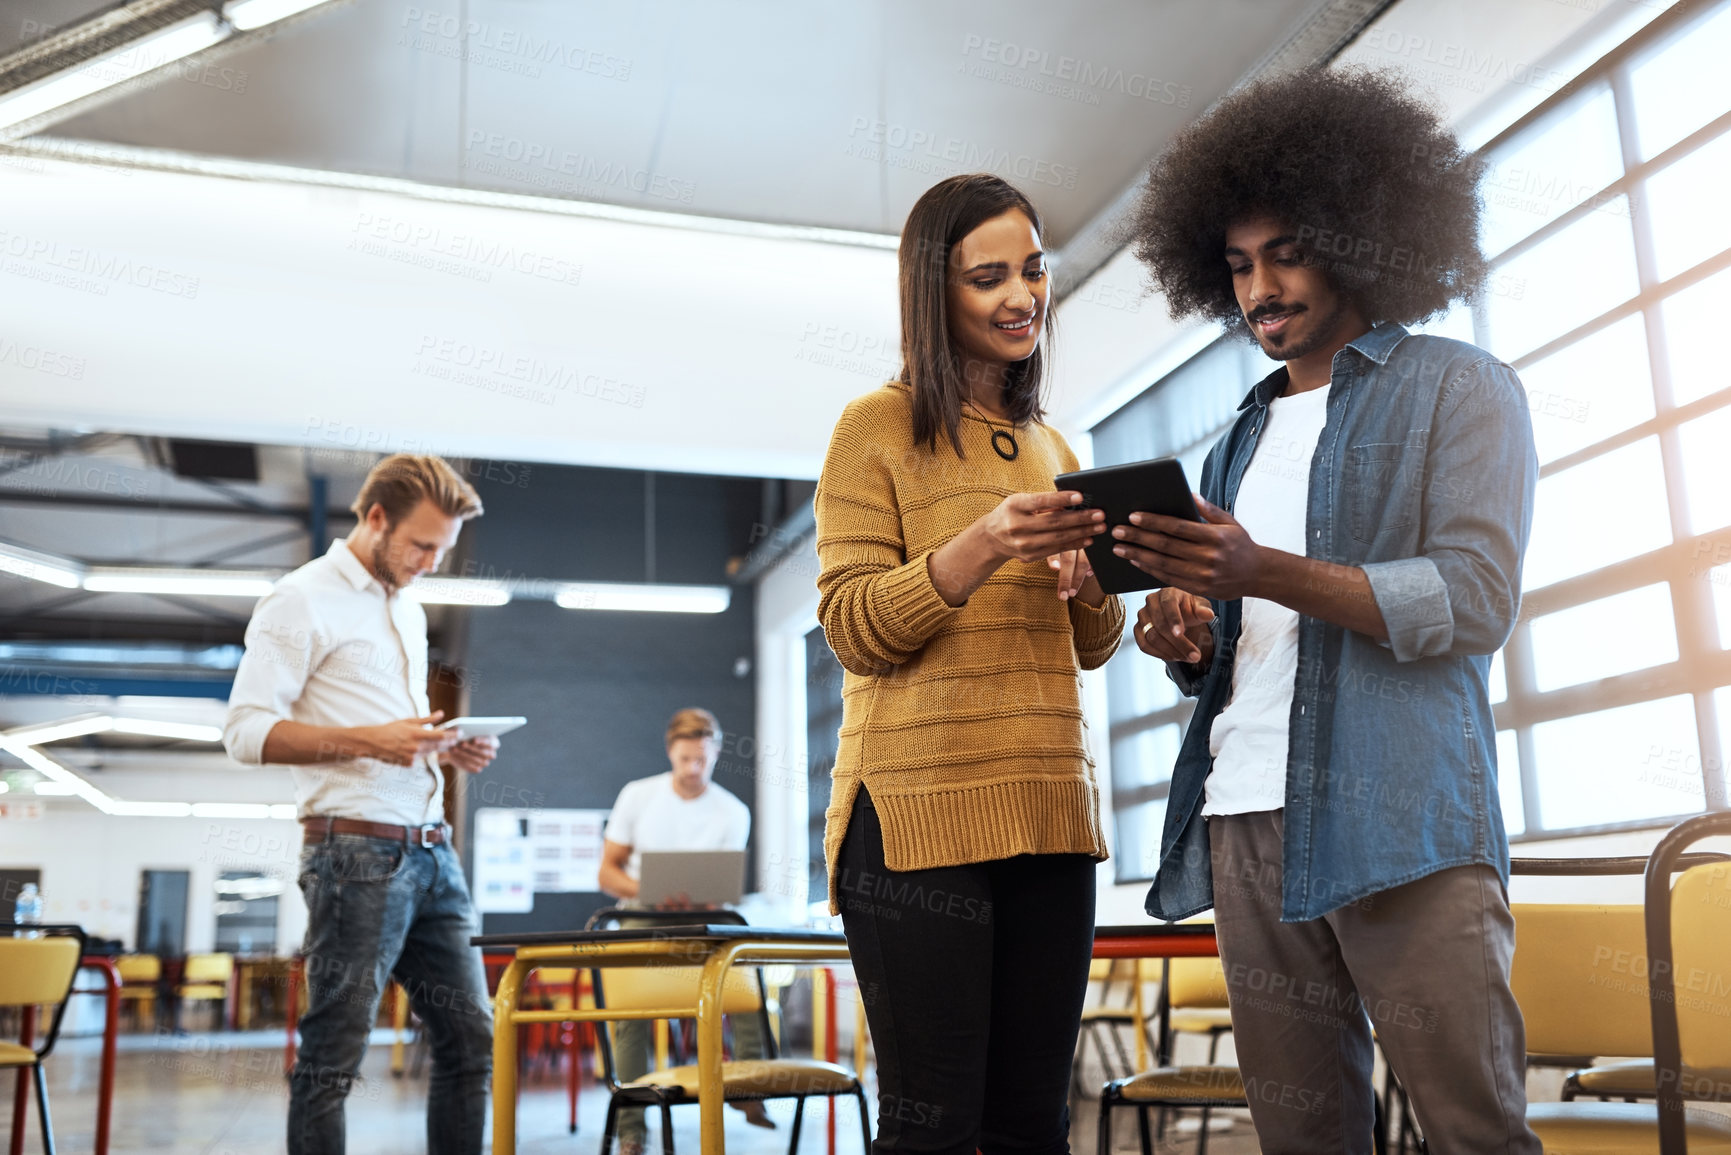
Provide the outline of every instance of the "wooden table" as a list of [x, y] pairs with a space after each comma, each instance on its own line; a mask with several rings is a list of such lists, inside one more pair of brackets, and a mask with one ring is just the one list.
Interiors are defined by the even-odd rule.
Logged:
[[[500, 977], [494, 1005], [493, 1155], [513, 1155], [516, 1149], [518, 1026], [531, 1022], [598, 1022], [626, 1019], [693, 1018], [697, 1019], [701, 1148], [705, 1155], [725, 1155], [721, 994], [730, 967], [779, 963], [807, 965], [848, 960], [846, 941], [840, 933], [730, 925], [695, 925], [686, 926], [477, 936], [472, 943], [490, 951], [511, 950], [514, 956]], [[577, 1008], [569, 1010], [517, 1010], [526, 976], [539, 966], [596, 967], [658, 965], [701, 966], [698, 1005], [661, 1007], [627, 1012]], [[1097, 958], [1210, 957], [1218, 952], [1212, 923], [1188, 923], [1097, 927], [1092, 954]], [[1146, 1065], [1140, 1026], [1140, 983], [1137, 987], [1139, 1063]]]
[[[493, 1145], [494, 1155], [509, 1155], [516, 1150], [517, 1031], [520, 1024], [539, 1022], [593, 1022], [690, 1018], [697, 1020], [701, 1150], [707, 1155], [724, 1155], [722, 991], [729, 969], [736, 965], [790, 964], [805, 965], [848, 960], [847, 944], [841, 933], [745, 926], [696, 924], [687, 926], [480, 936], [471, 941], [482, 948], [511, 948], [515, 955], [501, 976], [494, 1004]], [[526, 976], [537, 967], [672, 966], [701, 967], [697, 1004], [626, 1011], [586, 1008], [563, 1010], [518, 1010], [517, 1005]]]

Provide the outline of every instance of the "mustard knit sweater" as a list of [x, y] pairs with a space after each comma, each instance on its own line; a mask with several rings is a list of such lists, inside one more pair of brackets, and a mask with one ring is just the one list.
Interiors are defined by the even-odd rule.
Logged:
[[965, 410], [961, 430], [964, 460], [941, 433], [934, 451], [913, 443], [910, 388], [895, 381], [848, 404], [831, 438], [815, 498], [821, 624], [845, 672], [844, 709], [825, 832], [831, 914], [837, 913], [836, 862], [859, 786], [865, 784], [880, 818], [888, 868], [913, 870], [997, 860], [1021, 854], [1080, 853], [1106, 858], [1092, 761], [1083, 740], [1079, 669], [1097, 669], [1113, 655], [1126, 619], [1120, 599], [1108, 595], [1100, 609], [1056, 598], [1056, 573], [1044, 562], [1007, 561], [960, 607], [948, 607], [930, 581], [926, 557], [1013, 493], [1051, 491], [1054, 476], [1078, 465], [1060, 434], [1039, 422], [1016, 430], [1018, 459], [1006, 462], [991, 448], [989, 423]]

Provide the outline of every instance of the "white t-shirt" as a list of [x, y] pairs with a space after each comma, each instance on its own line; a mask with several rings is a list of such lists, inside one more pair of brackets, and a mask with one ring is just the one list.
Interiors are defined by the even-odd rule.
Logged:
[[745, 850], [750, 830], [750, 811], [740, 799], [712, 781], [696, 799], [684, 799], [674, 790], [671, 771], [628, 783], [619, 794], [604, 831], [604, 839], [633, 848], [625, 872], [634, 879], [638, 879], [641, 851]]
[[[1299, 614], [1275, 602], [1247, 597], [1242, 601], [1242, 627], [1228, 704], [1215, 718], [1209, 735], [1213, 766], [1205, 782], [1204, 816], [1261, 812], [1283, 808], [1289, 743], [1289, 722], [1297, 672]], [[1318, 438], [1325, 422], [1329, 386], [1274, 399], [1254, 454], [1239, 485], [1233, 515], [1257, 544], [1300, 555], [1307, 555], [1306, 531], [1310, 467]]]

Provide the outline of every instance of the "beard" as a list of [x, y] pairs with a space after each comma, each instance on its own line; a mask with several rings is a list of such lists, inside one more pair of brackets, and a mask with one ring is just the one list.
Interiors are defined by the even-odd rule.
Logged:
[[394, 526], [386, 532], [374, 545], [371, 558], [375, 575], [382, 585], [389, 591], [399, 591], [406, 584], [389, 562], [389, 548], [394, 530]]
[[[1247, 317], [1247, 322], [1260, 347], [1269, 358], [1281, 361], [1289, 361], [1303, 357], [1326, 345], [1333, 337], [1340, 326], [1349, 308], [1347, 299], [1342, 295], [1336, 297], [1332, 311], [1315, 322], [1308, 333], [1295, 341], [1288, 341], [1281, 335], [1282, 344], [1272, 344], [1256, 332], [1254, 323]], [[1303, 311], [1309, 311], [1307, 306]]]

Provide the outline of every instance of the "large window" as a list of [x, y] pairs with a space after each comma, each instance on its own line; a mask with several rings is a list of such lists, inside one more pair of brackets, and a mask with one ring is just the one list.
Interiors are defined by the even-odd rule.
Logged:
[[[1731, 379], [1720, 333], [1731, 310], [1731, 219], [1723, 204], [1731, 167], [1731, 1], [1701, 7], [1678, 5], [1486, 146], [1484, 248], [1495, 268], [1486, 294], [1427, 329], [1472, 340], [1515, 366], [1526, 386], [1541, 469], [1520, 624], [1493, 668], [1503, 812], [1512, 838], [1650, 825], [1727, 803], [1723, 758], [1731, 726]], [[1151, 876], [1171, 764], [1189, 708], [1131, 645], [1108, 666], [1121, 881]], [[1094, 430], [1101, 464], [1168, 452], [1199, 461], [1265, 363], [1233, 364], [1228, 346], [1217, 344]], [[1166, 425], [1177, 412], [1219, 416], [1212, 430], [1204, 419]], [[1129, 444], [1131, 426], [1141, 426], [1143, 443]]]

